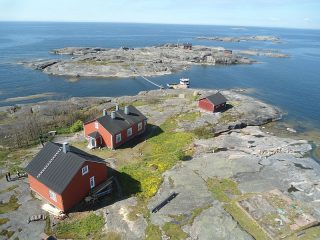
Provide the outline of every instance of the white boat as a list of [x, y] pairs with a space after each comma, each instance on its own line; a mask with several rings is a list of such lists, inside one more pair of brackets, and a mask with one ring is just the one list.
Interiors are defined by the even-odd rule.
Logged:
[[189, 78], [181, 78], [179, 83], [168, 83], [167, 86], [172, 89], [184, 89], [189, 88], [190, 82]]

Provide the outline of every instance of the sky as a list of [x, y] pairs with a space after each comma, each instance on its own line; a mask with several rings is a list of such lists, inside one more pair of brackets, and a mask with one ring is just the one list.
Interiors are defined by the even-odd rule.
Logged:
[[150, 23], [191, 24], [220, 25], [245, 26], [259, 26], [320, 29], [320, 0], [156, 0], [51, 0], [0, 0], [0, 21], [52, 21], [75, 22], [119, 22]]

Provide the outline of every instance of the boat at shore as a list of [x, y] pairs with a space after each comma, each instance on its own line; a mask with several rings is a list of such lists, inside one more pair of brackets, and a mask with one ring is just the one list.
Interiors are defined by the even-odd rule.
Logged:
[[171, 89], [184, 89], [189, 88], [190, 82], [189, 78], [181, 78], [179, 83], [167, 83], [167, 87]]

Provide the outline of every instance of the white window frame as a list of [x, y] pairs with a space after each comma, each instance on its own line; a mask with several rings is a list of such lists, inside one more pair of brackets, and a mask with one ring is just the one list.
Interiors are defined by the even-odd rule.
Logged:
[[57, 202], [56, 193], [50, 190], [49, 191], [49, 195], [50, 199], [51, 199], [56, 202]]
[[88, 165], [87, 165], [83, 167], [82, 170], [82, 176], [83, 176], [89, 172], [89, 170]]
[[90, 187], [91, 189], [95, 187], [95, 177], [94, 176], [90, 177], [90, 181], [89, 179], [90, 183]]
[[143, 127], [142, 122], [139, 122], [138, 125], [138, 131], [141, 131]]
[[120, 132], [119, 134], [116, 134], [116, 143], [118, 143], [122, 141], [122, 137]]
[[133, 136], [132, 135], [132, 127], [131, 127], [127, 129], [127, 137]]
[[93, 124], [95, 125], [95, 129], [99, 129], [99, 124], [100, 123], [96, 122]]

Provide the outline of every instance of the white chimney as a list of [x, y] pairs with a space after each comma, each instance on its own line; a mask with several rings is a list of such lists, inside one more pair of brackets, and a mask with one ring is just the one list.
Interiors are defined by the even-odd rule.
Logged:
[[63, 144], [63, 153], [66, 153], [70, 151], [70, 148], [69, 143], [65, 142]]
[[103, 116], [106, 116], [107, 114], [107, 109], [103, 109]]
[[127, 106], [125, 106], [124, 111], [124, 112], [127, 116], [129, 113], [129, 107]]
[[119, 105], [116, 105], [115, 110], [115, 111], [119, 111]]
[[116, 117], [115, 111], [112, 111], [111, 114], [111, 118], [113, 119], [117, 118]]

